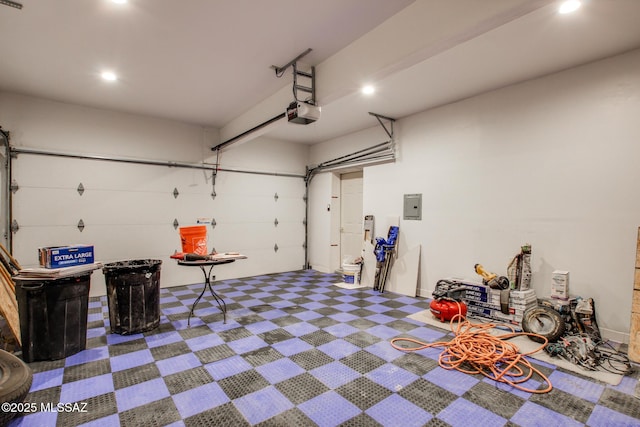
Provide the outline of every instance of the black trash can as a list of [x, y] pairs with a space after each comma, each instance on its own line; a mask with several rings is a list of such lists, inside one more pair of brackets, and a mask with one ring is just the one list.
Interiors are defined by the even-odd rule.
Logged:
[[161, 260], [130, 260], [106, 264], [102, 267], [106, 284], [111, 332], [126, 335], [152, 330], [160, 324], [160, 309], [159, 305], [160, 293], [160, 272]]
[[16, 293], [19, 314], [22, 345], [22, 357], [25, 362], [31, 362], [39, 360], [53, 360], [62, 359], [86, 349], [86, 343], [88, 304], [90, 285], [90, 273], [82, 275], [52, 279], [31, 279], [15, 277]]

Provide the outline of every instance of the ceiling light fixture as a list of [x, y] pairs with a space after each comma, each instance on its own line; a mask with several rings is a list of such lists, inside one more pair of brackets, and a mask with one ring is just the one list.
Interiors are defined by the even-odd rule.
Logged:
[[363, 94], [368, 95], [372, 95], [375, 91], [375, 87], [371, 85], [364, 85], [361, 90]]
[[101, 76], [103, 80], [112, 82], [117, 80], [118, 78], [116, 74], [110, 71], [105, 71], [101, 73]]
[[124, 4], [128, 2], [128, 0], [110, 0], [114, 3], [119, 4]]
[[567, 14], [575, 11], [581, 7], [581, 1], [579, 0], [568, 0], [563, 2], [560, 6], [558, 10], [559, 13], [563, 14]]

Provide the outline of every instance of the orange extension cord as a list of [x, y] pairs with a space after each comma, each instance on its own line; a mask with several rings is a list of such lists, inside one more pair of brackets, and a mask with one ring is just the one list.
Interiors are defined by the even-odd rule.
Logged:
[[[484, 323], [474, 324], [458, 313], [451, 320], [450, 326], [455, 338], [448, 342], [441, 341], [430, 343], [425, 343], [414, 339], [397, 337], [391, 340], [391, 345], [395, 348], [402, 351], [415, 351], [435, 347], [445, 347], [439, 357], [439, 365], [443, 368], [449, 370], [455, 369], [461, 372], [469, 374], [481, 374], [493, 380], [507, 384], [519, 390], [531, 393], [546, 393], [552, 390], [552, 385], [548, 378], [532, 365], [524, 356], [535, 353], [543, 349], [548, 343], [547, 339], [540, 335], [523, 332], [518, 332], [509, 324]], [[526, 353], [520, 353], [516, 344], [505, 341], [516, 336], [537, 336], [543, 340], [543, 344], [533, 351]], [[534, 373], [538, 374], [547, 385], [545, 389], [530, 389], [519, 385], [530, 379]], [[499, 335], [491, 335], [486, 331], [499, 325], [508, 328], [513, 332]], [[409, 342], [419, 346], [406, 348], [395, 344], [397, 342]], [[458, 320], [457, 327], [453, 324]]]

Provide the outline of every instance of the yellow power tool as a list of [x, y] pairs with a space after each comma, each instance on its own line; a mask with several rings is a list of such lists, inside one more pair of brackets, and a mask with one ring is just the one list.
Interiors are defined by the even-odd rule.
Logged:
[[504, 276], [499, 276], [496, 274], [487, 272], [479, 263], [474, 266], [476, 273], [483, 277], [483, 283], [491, 288], [500, 290], [500, 302], [501, 312], [504, 314], [509, 314], [509, 300], [510, 292], [509, 288], [510, 286], [509, 279]]
[[508, 289], [510, 285], [507, 277], [503, 276], [499, 276], [494, 273], [490, 273], [485, 270], [481, 264], [475, 264], [474, 268], [477, 274], [483, 277], [483, 283], [494, 289]]

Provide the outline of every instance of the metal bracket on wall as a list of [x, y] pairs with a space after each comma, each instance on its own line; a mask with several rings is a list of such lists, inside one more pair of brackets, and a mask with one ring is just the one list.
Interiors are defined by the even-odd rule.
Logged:
[[277, 217], [274, 222], [275, 227], [277, 227], [279, 223]]
[[179, 227], [179, 223], [177, 219], [174, 219], [173, 224], [174, 229], [177, 229]]
[[274, 252], [278, 253], [277, 252], [279, 248], [277, 244], [275, 244], [274, 247]]
[[77, 225], [77, 227], [81, 233], [84, 230], [85, 226], [85, 225], [82, 219], [80, 219]]
[[85, 190], [85, 189], [82, 183], [80, 183], [77, 188], [77, 192], [78, 192], [80, 196], [82, 196]]
[[15, 234], [19, 229], [20, 228], [18, 223], [17, 220], [14, 219], [11, 224], [11, 232]]
[[211, 220], [211, 227], [212, 229], [216, 227], [217, 223], [213, 217]]
[[15, 194], [19, 189], [19, 186], [16, 180], [15, 179], [11, 181], [10, 187], [10, 191]]
[[174, 188], [173, 193], [172, 193], [175, 199], [176, 197], [176, 200], [179, 194], [179, 192], [177, 188]]
[[274, 200], [277, 202], [279, 198], [277, 191], [274, 196]]
[[[392, 141], [394, 138], [394, 132], [393, 123], [397, 120], [382, 115], [371, 112], [369, 112], [369, 114], [375, 117], [383, 128], [387, 134], [391, 139]], [[388, 120], [390, 123], [390, 128], [388, 129], [382, 121], [382, 119]]]

